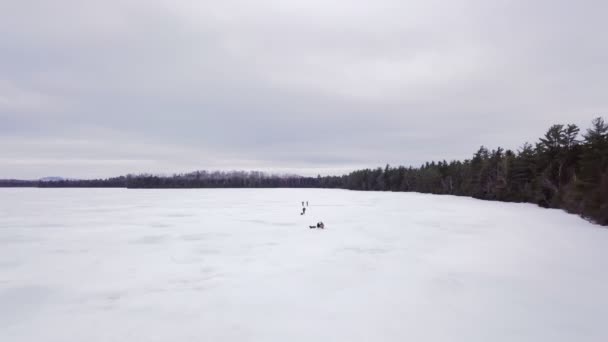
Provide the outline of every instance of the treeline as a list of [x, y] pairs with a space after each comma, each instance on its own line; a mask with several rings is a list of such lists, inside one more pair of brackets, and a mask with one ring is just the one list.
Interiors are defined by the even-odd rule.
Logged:
[[129, 176], [122, 176], [118, 177], [115, 177], [103, 179], [72, 179], [50, 180], [27, 180], [5, 179], [0, 179], [0, 187], [28, 187], [51, 188], [122, 188], [126, 187]]
[[0, 187], [29, 187], [52, 188], [130, 188], [134, 189], [141, 188], [297, 188], [340, 187], [342, 183], [342, 177], [304, 177], [296, 175], [282, 175], [272, 174], [256, 171], [236, 171], [226, 172], [218, 171], [214, 172], [198, 171], [184, 174], [175, 174], [171, 176], [163, 176], [147, 174], [130, 175], [104, 179], [96, 179], [34, 180], [0, 179]]
[[134, 188], [338, 188], [355, 190], [404, 191], [465, 196], [488, 200], [535, 203], [543, 207], [560, 208], [579, 215], [603, 225], [608, 225], [608, 125], [601, 117], [592, 120], [592, 126], [581, 135], [577, 125], [554, 125], [534, 144], [525, 143], [519, 150], [515, 151], [498, 148], [490, 150], [483, 146], [469, 159], [462, 161], [432, 161], [418, 167], [392, 167], [358, 170], [344, 176], [304, 177], [293, 175], [274, 175], [253, 171], [209, 172], [203, 171], [167, 176], [145, 175], [131, 175], [105, 179], [37, 181], [11, 180], [0, 180], [0, 187], [111, 187]]
[[130, 175], [104, 179], [98, 179], [32, 180], [0, 179], [0, 187], [29, 187], [52, 188], [129, 188], [133, 189], [152, 188], [310, 188], [319, 187], [321, 178], [303, 177], [295, 175], [278, 175], [255, 171], [236, 171], [226, 172], [218, 171], [214, 172], [198, 171], [196, 172], [166, 176], [153, 175], [149, 174]]
[[351, 173], [346, 177], [344, 188], [355, 190], [405, 191], [466, 196], [488, 200], [535, 203], [543, 207], [564, 209], [604, 225], [608, 225], [608, 126], [602, 118], [596, 118], [589, 129], [581, 137], [579, 128], [575, 125], [554, 125], [534, 145], [526, 143], [516, 152], [499, 148], [490, 150], [482, 145], [470, 160], [448, 162], [444, 161], [427, 163], [417, 168], [393, 167], [359, 170]]
[[129, 176], [126, 180], [126, 187], [129, 188], [311, 188], [320, 186], [317, 179], [309, 177], [302, 177], [295, 175], [277, 175], [254, 171], [234, 171], [226, 172], [218, 171], [212, 172], [200, 171], [190, 173], [173, 175], [168, 177], [164, 176], [148, 175]]

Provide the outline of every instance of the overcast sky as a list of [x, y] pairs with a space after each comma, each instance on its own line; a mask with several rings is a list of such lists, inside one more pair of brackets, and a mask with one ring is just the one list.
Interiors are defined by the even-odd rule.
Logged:
[[517, 149], [524, 141], [534, 141], [553, 123], [576, 123], [586, 129], [593, 117], [608, 114], [608, 1], [521, 0], [412, 0], [259, 0], [255, 1], [147, 0], [0, 0], [0, 178], [34, 178], [47, 176], [102, 177], [138, 172], [169, 173], [205, 169], [250, 169], [295, 172], [307, 175], [338, 173], [361, 167], [392, 165], [417, 165], [427, 160], [468, 158], [481, 145]]

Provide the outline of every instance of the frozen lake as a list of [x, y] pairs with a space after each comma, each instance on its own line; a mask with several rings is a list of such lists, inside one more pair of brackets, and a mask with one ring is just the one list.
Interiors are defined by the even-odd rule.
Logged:
[[[0, 189], [0, 341], [351, 341], [608, 341], [608, 229], [593, 225], [576, 216], [531, 205], [488, 202], [465, 198], [405, 193], [354, 192], [339, 190], [295, 189], [139, 190], [115, 189]], [[325, 231], [307, 228], [321, 219], [326, 225]], [[302, 200], [310, 202], [306, 215], [300, 215]]]

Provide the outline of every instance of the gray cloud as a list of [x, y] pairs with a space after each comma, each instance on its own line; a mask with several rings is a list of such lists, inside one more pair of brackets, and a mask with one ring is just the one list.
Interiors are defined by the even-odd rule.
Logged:
[[608, 113], [608, 45], [605, 1], [449, 1], [243, 1], [202, 2], [198, 1], [44, 1], [22, 0], [0, 4], [0, 177], [38, 177], [57, 174], [74, 177], [108, 176], [133, 172], [169, 172], [205, 168], [288, 170], [309, 174], [342, 172], [351, 168], [393, 164], [416, 165], [428, 159], [466, 159], [480, 144], [517, 148], [522, 142], [536, 139], [551, 123], [572, 122], [585, 127], [595, 115]]

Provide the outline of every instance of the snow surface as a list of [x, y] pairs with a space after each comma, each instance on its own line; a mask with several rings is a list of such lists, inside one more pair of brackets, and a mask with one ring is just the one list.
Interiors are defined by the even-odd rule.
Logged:
[[[395, 341], [608, 341], [608, 230], [561, 211], [542, 209], [532, 205], [489, 202], [465, 198], [407, 193], [352, 192], [340, 190], [300, 189], [150, 190], [103, 189], [0, 189], [0, 341]], [[320, 219], [326, 223], [326, 230], [308, 229]], [[310, 202], [306, 215], [301, 216], [301, 200]]]

